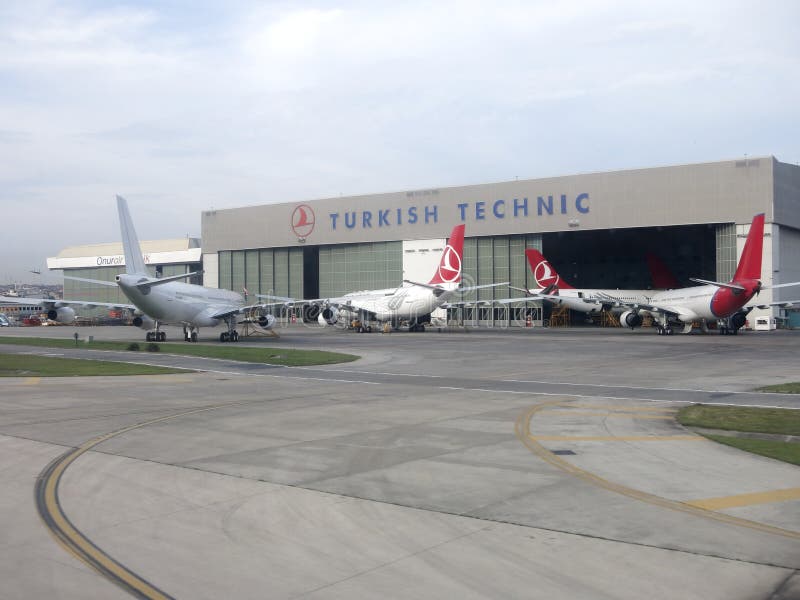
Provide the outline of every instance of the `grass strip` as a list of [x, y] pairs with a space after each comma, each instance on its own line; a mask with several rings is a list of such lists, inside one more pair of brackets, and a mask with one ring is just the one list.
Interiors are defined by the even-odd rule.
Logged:
[[756, 391], [765, 392], [781, 393], [800, 394], [800, 382], [791, 382], [766, 386], [764, 386], [756, 389]]
[[[174, 354], [288, 366], [308, 366], [334, 364], [349, 362], [356, 360], [361, 357], [355, 355], [317, 350], [303, 350], [263, 347], [249, 347], [245, 344], [239, 343], [208, 345], [193, 343], [166, 343], [157, 343], [160, 352]], [[65, 349], [78, 347], [84, 349], [126, 351], [133, 344], [129, 341], [102, 341], [94, 340], [90, 342], [79, 340], [77, 344], [74, 339], [38, 338], [0, 336], [0, 343], [42, 347], [64, 348]], [[146, 350], [150, 343], [140, 343], [141, 350]]]
[[6, 354], [2, 353], [0, 357], [0, 377], [52, 377], [148, 375], [186, 373], [186, 369], [176, 369], [164, 367], [115, 362], [29, 355]]
[[706, 435], [706, 437], [720, 443], [746, 451], [800, 466], [800, 444], [796, 443], [767, 440], [754, 439], [715, 435]]
[[699, 404], [686, 407], [679, 411], [677, 419], [682, 425], [734, 431], [765, 433], [788, 435], [800, 435], [800, 410], [773, 408], [764, 408], [721, 406], [712, 406]]

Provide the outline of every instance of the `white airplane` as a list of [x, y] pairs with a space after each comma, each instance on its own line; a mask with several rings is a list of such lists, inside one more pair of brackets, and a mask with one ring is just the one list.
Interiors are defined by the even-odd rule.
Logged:
[[616, 302], [609, 301], [609, 297], [632, 302], [649, 302], [654, 293], [654, 290], [635, 290], [575, 288], [562, 279], [546, 258], [538, 250], [529, 248], [525, 252], [534, 280], [538, 287], [529, 290], [519, 289], [527, 294], [526, 298], [507, 299], [499, 302], [506, 303], [517, 302], [521, 300], [543, 300], [553, 304], [565, 306], [572, 310], [590, 314], [598, 313], [606, 308], [619, 315], [627, 309], [615, 306]]
[[262, 330], [270, 330], [275, 322], [275, 316], [266, 313], [266, 306], [261, 304], [246, 305], [243, 296], [233, 291], [211, 288], [179, 281], [197, 274], [191, 273], [162, 278], [153, 278], [147, 271], [136, 233], [124, 198], [117, 196], [117, 201], [126, 268], [126, 273], [116, 276], [116, 283], [65, 276], [67, 278], [113, 286], [117, 284], [133, 305], [123, 305], [123, 307], [136, 309], [137, 313], [133, 324], [147, 330], [146, 341], [166, 341], [166, 334], [158, 328], [163, 324], [182, 325], [185, 341], [197, 342], [199, 327], [214, 327], [222, 323], [227, 324], [227, 331], [223, 331], [219, 338], [221, 342], [236, 342], [240, 338], [236, 329], [238, 316], [243, 316]]
[[[716, 321], [721, 334], [736, 334], [745, 323], [746, 317], [753, 308], [767, 308], [772, 306], [789, 307], [800, 303], [800, 301], [786, 301], [755, 305], [747, 305], [762, 289], [769, 289], [760, 282], [763, 245], [764, 213], [754, 216], [733, 280], [725, 283], [694, 278], [690, 280], [704, 285], [661, 291], [648, 292], [640, 298], [635, 295], [642, 290], [598, 290], [594, 298], [580, 298], [580, 302], [590, 305], [602, 305], [624, 310], [619, 318], [621, 324], [632, 329], [642, 325], [642, 315], [650, 315], [655, 320], [659, 335], [669, 335], [673, 333], [672, 325], [682, 325], [684, 334], [690, 332], [694, 322], [700, 321], [704, 330], [708, 321]], [[768, 286], [772, 289], [800, 285], [800, 281]], [[549, 295], [549, 291], [545, 293], [535, 294], [537, 298]]]
[[461, 288], [463, 248], [465, 225], [461, 224], [454, 227], [440, 258], [439, 265], [428, 284], [404, 280], [400, 287], [349, 293], [340, 297], [305, 300], [272, 296], [259, 296], [276, 300], [287, 306], [305, 305], [320, 307], [318, 322], [322, 325], [335, 325], [340, 321], [348, 321], [355, 317], [362, 323], [358, 331], [371, 331], [371, 326], [362, 324], [373, 321], [391, 324], [396, 330], [402, 322], [408, 323], [409, 331], [424, 331], [425, 323], [430, 322], [431, 313], [437, 308], [457, 305], [448, 301], [454, 293], [508, 284], [491, 284]]

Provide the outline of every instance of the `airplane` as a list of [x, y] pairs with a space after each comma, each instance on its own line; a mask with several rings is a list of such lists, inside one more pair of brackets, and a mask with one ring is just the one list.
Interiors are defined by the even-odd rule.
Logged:
[[166, 341], [166, 333], [160, 330], [161, 324], [171, 324], [183, 326], [184, 341], [197, 342], [200, 327], [214, 327], [222, 323], [227, 324], [227, 330], [220, 333], [219, 342], [238, 342], [240, 337], [236, 329], [238, 315], [242, 315], [255, 326], [264, 331], [271, 330], [275, 322], [275, 316], [267, 313], [265, 304], [246, 305], [244, 297], [237, 292], [187, 283], [179, 281], [201, 273], [196, 272], [161, 278], [156, 278], [149, 275], [129, 211], [126, 200], [118, 195], [117, 202], [126, 268], [126, 272], [116, 276], [115, 283], [68, 276], [66, 278], [119, 287], [132, 304], [123, 307], [134, 308], [137, 312], [132, 324], [147, 330], [146, 341]]
[[[525, 250], [530, 269], [538, 288], [528, 290], [520, 288], [511, 288], [526, 293], [526, 298], [515, 298], [499, 300], [500, 303], [511, 303], [526, 300], [542, 300], [555, 304], [565, 306], [572, 310], [589, 314], [598, 313], [605, 309], [620, 314], [627, 309], [614, 307], [615, 302], [609, 301], [609, 297], [613, 296], [618, 299], [634, 302], [648, 302], [654, 290], [632, 290], [575, 288], [561, 278], [546, 258], [537, 249], [529, 248]], [[663, 276], [663, 272], [659, 272], [659, 277]]]
[[[761, 268], [763, 247], [764, 213], [754, 216], [733, 280], [727, 283], [694, 278], [689, 279], [703, 285], [650, 292], [642, 299], [634, 298], [636, 290], [602, 291], [593, 298], [581, 298], [584, 303], [608, 305], [615, 309], [624, 309], [619, 319], [622, 325], [633, 329], [642, 325], [642, 315], [650, 315], [654, 319], [659, 335], [673, 335], [672, 325], [683, 325], [683, 333], [690, 333], [694, 322], [700, 321], [705, 332], [709, 321], [716, 321], [721, 335], [736, 334], [745, 323], [747, 315], [755, 308], [763, 309], [774, 306], [789, 307], [800, 303], [800, 301], [784, 301], [753, 305], [747, 305], [762, 289], [772, 289], [800, 285], [799, 281], [764, 287], [761, 281]], [[548, 294], [536, 294], [537, 298]]]
[[401, 322], [408, 322], [409, 331], [424, 331], [425, 324], [430, 322], [432, 312], [437, 308], [455, 306], [460, 302], [447, 302], [455, 293], [507, 284], [490, 284], [461, 288], [463, 247], [465, 224], [455, 225], [441, 255], [438, 267], [428, 283], [404, 280], [400, 287], [348, 293], [340, 297], [312, 299], [299, 299], [259, 295], [259, 297], [279, 300], [278, 304], [289, 306], [303, 305], [319, 307], [318, 323], [324, 326], [331, 326], [355, 316], [361, 324], [359, 332], [371, 332], [371, 326], [362, 324], [374, 321], [391, 324], [394, 329], [398, 329]]

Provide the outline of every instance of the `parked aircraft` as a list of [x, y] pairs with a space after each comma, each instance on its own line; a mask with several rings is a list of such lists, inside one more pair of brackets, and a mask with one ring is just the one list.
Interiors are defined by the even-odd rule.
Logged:
[[[654, 319], [659, 335], [672, 335], [672, 325], [683, 325], [683, 334], [691, 331], [694, 322], [700, 321], [704, 326], [709, 321], [716, 321], [721, 334], [736, 334], [745, 323], [747, 314], [754, 308], [766, 308], [772, 306], [788, 307], [800, 303], [800, 301], [782, 302], [754, 305], [747, 305], [762, 289], [768, 289], [761, 283], [761, 270], [763, 243], [764, 217], [762, 212], [754, 217], [733, 279], [727, 283], [710, 281], [696, 278], [690, 280], [704, 285], [652, 292], [641, 298], [631, 298], [636, 295], [630, 290], [604, 291], [593, 298], [580, 298], [587, 304], [601, 304], [625, 311], [620, 316], [620, 324], [632, 329], [641, 325], [643, 315], [650, 315]], [[800, 285], [800, 281], [768, 286], [777, 288]]]
[[[561, 278], [546, 258], [538, 250], [529, 248], [525, 252], [535, 282], [538, 287], [528, 290], [519, 290], [528, 293], [527, 299], [540, 299], [555, 304], [565, 306], [569, 309], [585, 313], [598, 313], [605, 309], [609, 309], [620, 315], [626, 309], [614, 308], [615, 303], [608, 300], [610, 296], [632, 302], [648, 302], [654, 290], [632, 290], [575, 288]], [[505, 303], [520, 301], [520, 298], [499, 301]]]
[[[126, 267], [126, 273], [116, 276], [116, 283], [88, 280], [95, 283], [109, 285], [118, 285], [138, 313], [133, 324], [147, 330], [146, 341], [166, 341], [166, 333], [159, 330], [162, 324], [182, 325], [185, 341], [197, 342], [199, 327], [214, 327], [222, 323], [227, 324], [227, 330], [220, 334], [220, 342], [237, 342], [239, 337], [236, 327], [238, 316], [243, 315], [262, 330], [270, 330], [274, 324], [275, 316], [266, 313], [265, 306], [261, 304], [246, 305], [243, 296], [236, 292], [180, 282], [198, 273], [190, 273], [157, 279], [148, 274], [135, 230], [124, 198], [117, 196], [117, 201]], [[68, 278], [88, 281], [81, 278], [64, 276]]]
[[356, 319], [362, 324], [360, 331], [372, 331], [368, 323], [372, 321], [391, 323], [394, 328], [399, 328], [401, 323], [407, 323], [410, 331], [424, 331], [425, 323], [430, 322], [431, 314], [436, 308], [455, 305], [448, 301], [454, 293], [506, 284], [492, 284], [461, 288], [463, 247], [465, 225], [461, 224], [454, 227], [440, 258], [439, 265], [428, 283], [404, 280], [400, 287], [349, 293], [339, 297], [304, 300], [271, 296], [259, 296], [279, 300], [286, 306], [316, 306], [320, 309], [318, 321], [321, 325], [334, 325], [341, 321]]

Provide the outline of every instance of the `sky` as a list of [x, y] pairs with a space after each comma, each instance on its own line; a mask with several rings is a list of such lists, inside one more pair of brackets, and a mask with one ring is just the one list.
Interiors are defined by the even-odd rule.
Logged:
[[127, 197], [140, 239], [199, 237], [202, 210], [623, 169], [772, 155], [784, 162], [800, 164], [800, 1], [591, 1], [551, 2], [494, 0], [270, 2], [184, 0], [153, 2], [3, 0], [0, 11], [0, 283], [59, 283], [60, 272], [46, 272], [46, 258], [69, 246], [119, 240], [114, 195]]

